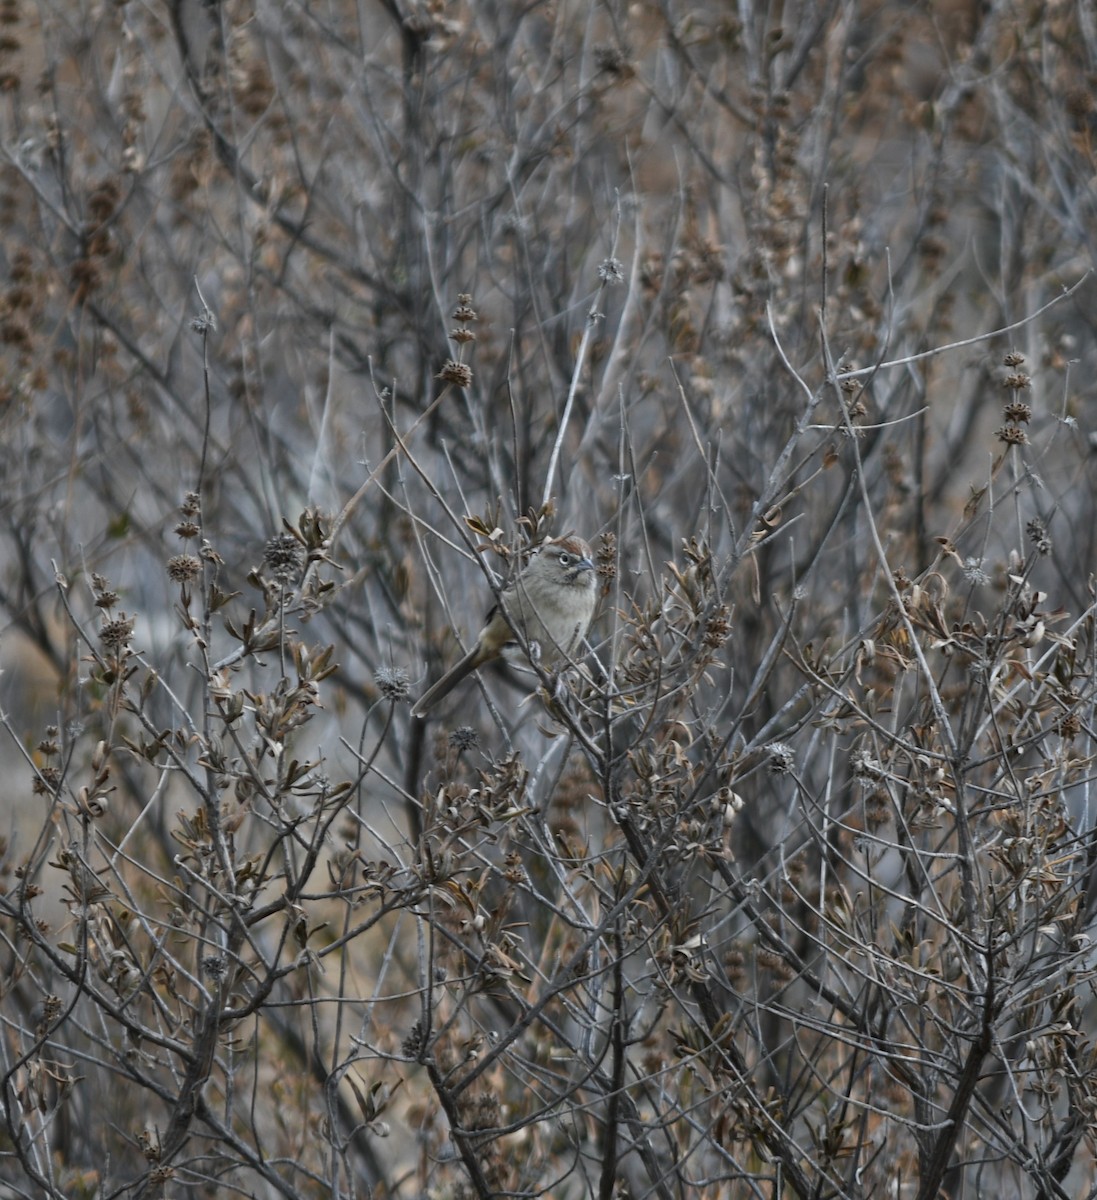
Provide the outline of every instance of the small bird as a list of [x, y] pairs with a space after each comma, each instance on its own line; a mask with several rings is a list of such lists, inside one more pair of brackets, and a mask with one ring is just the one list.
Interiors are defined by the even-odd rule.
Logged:
[[445, 697], [463, 678], [487, 662], [500, 656], [508, 643], [515, 643], [514, 627], [518, 629], [540, 663], [549, 666], [573, 656], [590, 626], [596, 605], [596, 575], [589, 545], [582, 538], [572, 535], [544, 542], [535, 552], [527, 564], [500, 594], [501, 605], [493, 606], [473, 648], [426, 691], [410, 711], [419, 718]]

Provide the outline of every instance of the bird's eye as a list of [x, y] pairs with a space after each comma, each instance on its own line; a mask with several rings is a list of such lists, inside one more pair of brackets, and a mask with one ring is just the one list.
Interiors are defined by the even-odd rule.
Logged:
[[561, 565], [566, 567], [572, 561], [572, 557], [567, 551], [561, 551], [559, 555], [559, 560]]

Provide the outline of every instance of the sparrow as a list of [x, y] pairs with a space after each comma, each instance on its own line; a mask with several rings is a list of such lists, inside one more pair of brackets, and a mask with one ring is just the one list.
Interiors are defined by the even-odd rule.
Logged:
[[515, 643], [515, 629], [519, 630], [525, 643], [545, 667], [573, 658], [590, 626], [596, 605], [596, 574], [590, 546], [580, 537], [570, 535], [542, 543], [516, 577], [504, 588], [471, 649], [420, 697], [412, 709], [412, 716], [421, 717], [452, 691], [464, 677], [501, 655], [506, 645]]

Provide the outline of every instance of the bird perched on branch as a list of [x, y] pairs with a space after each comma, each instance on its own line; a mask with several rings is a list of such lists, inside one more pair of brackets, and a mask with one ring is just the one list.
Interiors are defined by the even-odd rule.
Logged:
[[552, 666], [575, 655], [592, 621], [596, 603], [596, 575], [589, 545], [581, 538], [571, 535], [542, 543], [514, 579], [505, 587], [471, 650], [424, 693], [412, 709], [413, 716], [421, 717], [448, 694], [461, 680], [487, 662], [500, 656], [506, 644], [516, 642], [515, 629], [519, 631], [527, 647], [542, 665]]

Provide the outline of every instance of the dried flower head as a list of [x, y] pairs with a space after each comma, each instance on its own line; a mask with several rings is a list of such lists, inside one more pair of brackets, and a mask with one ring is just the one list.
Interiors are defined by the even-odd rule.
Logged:
[[93, 573], [91, 577], [92, 586], [96, 607], [108, 609], [114, 606], [118, 600], [118, 595], [113, 589], [109, 581], [101, 575]]
[[398, 702], [406, 699], [410, 693], [410, 681], [407, 672], [401, 668], [393, 667], [386, 667], [378, 670], [375, 675], [375, 681], [379, 690], [384, 698], [392, 702]]
[[184, 585], [195, 581], [200, 578], [202, 570], [201, 560], [194, 555], [184, 554], [171, 556], [167, 563], [167, 572], [169, 577], [173, 582]]
[[1027, 436], [1025, 432], [1021, 427], [1014, 425], [1006, 425], [994, 431], [996, 438], [1008, 445], [1024, 445], [1027, 441]]
[[185, 496], [183, 502], [180, 507], [180, 512], [185, 518], [194, 519], [198, 517], [201, 510], [199, 493], [193, 492], [188, 492]]
[[295, 583], [299, 579], [305, 560], [305, 551], [300, 542], [290, 533], [280, 533], [270, 538], [265, 545], [263, 561], [265, 568], [274, 579], [283, 584]]
[[203, 957], [201, 963], [203, 970], [208, 977], [215, 981], [221, 980], [227, 974], [227, 965], [225, 960], [222, 956], [211, 954]]
[[200, 312], [190, 322], [191, 329], [202, 336], [217, 330], [217, 320], [215, 314], [204, 305]]
[[738, 988], [742, 986], [742, 982], [744, 978], [745, 957], [741, 946], [734, 942], [724, 953], [723, 962], [724, 971], [732, 985]]
[[32, 790], [35, 795], [55, 795], [62, 781], [62, 772], [58, 766], [44, 765], [38, 769], [32, 780]]
[[44, 998], [42, 1006], [40, 1026], [41, 1031], [40, 1036], [58, 1019], [64, 1007], [62, 1000], [58, 995], [49, 994]]
[[159, 1162], [162, 1152], [162, 1148], [160, 1144], [158, 1134], [147, 1128], [138, 1132], [137, 1139], [146, 1161], [153, 1163]]
[[465, 364], [452, 359], [445, 362], [437, 377], [438, 379], [451, 383], [465, 390], [471, 385], [473, 377], [471, 368]]
[[773, 742], [768, 747], [770, 771], [775, 774], [786, 774], [791, 772], [795, 764], [794, 752], [790, 746], [782, 742]]
[[1008, 421], [1015, 424], [1022, 423], [1026, 423], [1030, 421], [1032, 413], [1031, 407], [1028, 404], [1015, 400], [1007, 404], [1004, 409], [1004, 415]]
[[404, 1039], [401, 1048], [405, 1056], [415, 1059], [419, 1057], [426, 1049], [429, 1040], [421, 1020], [417, 1019]]
[[606, 584], [616, 578], [617, 568], [617, 544], [616, 535], [609, 530], [600, 535], [597, 553], [596, 565], [599, 578]]
[[465, 324], [478, 319], [478, 315], [472, 307], [472, 299], [471, 294], [463, 293], [458, 295], [458, 303], [452, 315], [454, 320]]
[[598, 267], [598, 276], [601, 282], [610, 286], [622, 283], [624, 279], [624, 271], [621, 262], [615, 257], [611, 257], [602, 261]]
[[594, 47], [593, 54], [594, 62], [597, 69], [606, 73], [623, 78], [631, 77], [632, 72], [627, 55], [624, 50], [615, 45], [605, 44], [599, 44]]
[[473, 749], [478, 745], [479, 739], [477, 732], [471, 726], [460, 726], [451, 731], [449, 738], [449, 744], [457, 751], [465, 751]]
[[126, 648], [133, 637], [135, 618], [126, 618], [124, 611], [119, 617], [105, 622], [99, 632], [100, 640], [108, 650], [116, 652]]
[[730, 610], [727, 605], [720, 605], [706, 622], [703, 638], [704, 645], [711, 649], [717, 649], [721, 647], [730, 635], [731, 628], [730, 621]]
[[972, 556], [965, 559], [961, 569], [965, 579], [973, 585], [979, 586], [986, 585], [991, 580], [984, 568], [984, 559]]
[[850, 754], [850, 769], [854, 778], [865, 780], [877, 780], [885, 777], [885, 770], [880, 761], [875, 758], [867, 748], [859, 747]]
[[1069, 741], [1075, 738], [1081, 731], [1083, 727], [1080, 719], [1076, 713], [1068, 713], [1058, 722], [1056, 727], [1059, 734], [1063, 739]]
[[1050, 554], [1053, 543], [1042, 520], [1038, 518], [1032, 518], [1025, 527], [1028, 535], [1038, 553], [1043, 556]]

